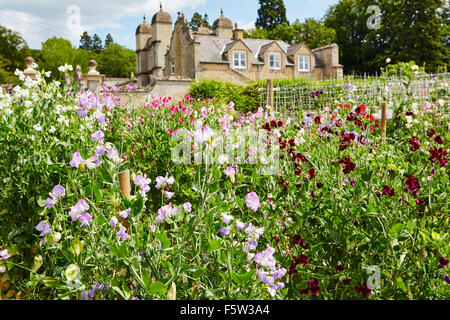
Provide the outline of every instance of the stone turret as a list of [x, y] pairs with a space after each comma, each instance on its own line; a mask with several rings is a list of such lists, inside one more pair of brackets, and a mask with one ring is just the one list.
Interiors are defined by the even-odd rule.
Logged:
[[221, 8], [221, 15], [214, 23], [212, 28], [213, 32], [218, 38], [231, 39], [233, 36], [233, 24], [231, 20], [227, 18], [223, 15], [223, 11]]
[[151, 59], [149, 67], [151, 75], [156, 76], [162, 76], [165, 63], [164, 58], [167, 51], [167, 46], [170, 45], [170, 41], [172, 34], [173, 28], [173, 24], [172, 19], [169, 13], [163, 11], [161, 3], [160, 5], [160, 11], [155, 14], [152, 19], [152, 49], [153, 53]]

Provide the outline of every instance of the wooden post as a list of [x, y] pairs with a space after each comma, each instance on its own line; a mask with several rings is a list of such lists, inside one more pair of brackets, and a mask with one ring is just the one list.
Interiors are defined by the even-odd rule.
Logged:
[[119, 184], [123, 197], [129, 200], [130, 200], [131, 196], [130, 181], [130, 172], [127, 168], [127, 170], [119, 174]]
[[387, 105], [388, 104], [384, 103], [382, 105], [382, 111], [381, 128], [381, 136], [384, 138], [386, 135], [387, 116]]
[[273, 86], [273, 81], [272, 79], [268, 79], [267, 82], [268, 92], [267, 90], [268, 100], [268, 104], [270, 113], [274, 112], [273, 111], [274, 103]]

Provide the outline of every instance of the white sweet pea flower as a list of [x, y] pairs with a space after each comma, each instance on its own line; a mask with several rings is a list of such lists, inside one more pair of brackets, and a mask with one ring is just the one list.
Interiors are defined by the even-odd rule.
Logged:
[[36, 125], [32, 127], [37, 131], [42, 131], [42, 128], [40, 124], [36, 124]]

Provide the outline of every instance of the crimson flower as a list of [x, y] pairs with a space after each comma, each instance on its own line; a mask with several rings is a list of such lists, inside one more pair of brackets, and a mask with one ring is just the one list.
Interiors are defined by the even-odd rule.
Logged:
[[298, 257], [293, 256], [294, 260], [297, 265], [302, 264], [306, 264], [310, 263], [308, 259], [308, 256], [306, 254], [302, 254]]
[[420, 149], [420, 145], [418, 144], [419, 140], [417, 137], [412, 137], [409, 141], [409, 142], [411, 145], [411, 149], [412, 151], [416, 151]]
[[310, 280], [307, 282], [307, 286], [309, 286], [305, 289], [301, 289], [299, 290], [300, 294], [307, 294], [309, 291], [314, 299], [317, 295], [320, 290], [319, 283], [318, 279], [313, 279], [315, 280]]
[[383, 195], [388, 195], [392, 197], [396, 195], [395, 190], [386, 185], [384, 185], [383, 188]]
[[417, 205], [421, 206], [422, 205], [425, 203], [425, 200], [416, 199], [415, 201]]
[[336, 265], [336, 271], [341, 272], [345, 269], [344, 268], [342, 265], [338, 265], [337, 267]]
[[440, 257], [439, 261], [440, 265], [439, 264], [438, 268], [443, 268], [444, 270], [447, 265], [448, 265], [449, 261], [443, 257]]
[[406, 192], [409, 192], [413, 194], [413, 196], [417, 196], [417, 194], [421, 187], [420, 186], [419, 181], [417, 178], [416, 179], [412, 173], [411, 175], [409, 175], [406, 182], [405, 183], [407, 187], [405, 189]]
[[355, 289], [356, 293], [360, 293], [363, 297], [369, 297], [371, 292], [371, 289], [368, 288], [366, 283], [364, 283], [358, 287], [355, 287]]
[[342, 281], [344, 285], [348, 285], [351, 281], [351, 279], [347, 278], [345, 279], [342, 280]]
[[430, 161], [434, 163], [434, 162], [439, 161], [442, 167], [446, 167], [448, 161], [446, 158], [446, 157], [448, 154], [448, 152], [443, 150], [443, 148], [441, 148], [437, 149], [437, 147], [433, 147], [435, 148], [429, 150], [430, 154], [431, 152], [431, 156], [429, 159]]
[[435, 139], [434, 141], [439, 144], [444, 144], [445, 143], [442, 139], [440, 135], [438, 135]]
[[345, 167], [343, 171], [346, 174], [348, 174], [352, 172], [356, 168], [356, 164], [352, 162], [351, 161], [350, 156], [347, 156], [347, 158], [343, 158], [338, 160], [339, 163], [341, 164], [345, 164]]
[[431, 129], [431, 130], [427, 132], [428, 137], [433, 137], [436, 133], [437, 132], [433, 129]]
[[308, 172], [311, 179], [313, 179], [317, 176], [316, 175], [314, 167], [312, 170], [311, 168]]

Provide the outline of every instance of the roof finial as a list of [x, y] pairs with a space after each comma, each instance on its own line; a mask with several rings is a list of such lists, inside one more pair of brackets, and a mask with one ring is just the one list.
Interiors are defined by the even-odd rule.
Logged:
[[162, 3], [160, 1], [160, 9], [162, 12]]
[[221, 8], [221, 16], [223, 16], [223, 8]]
[[146, 21], [146, 17], [144, 13], [143, 20], [145, 24]]

